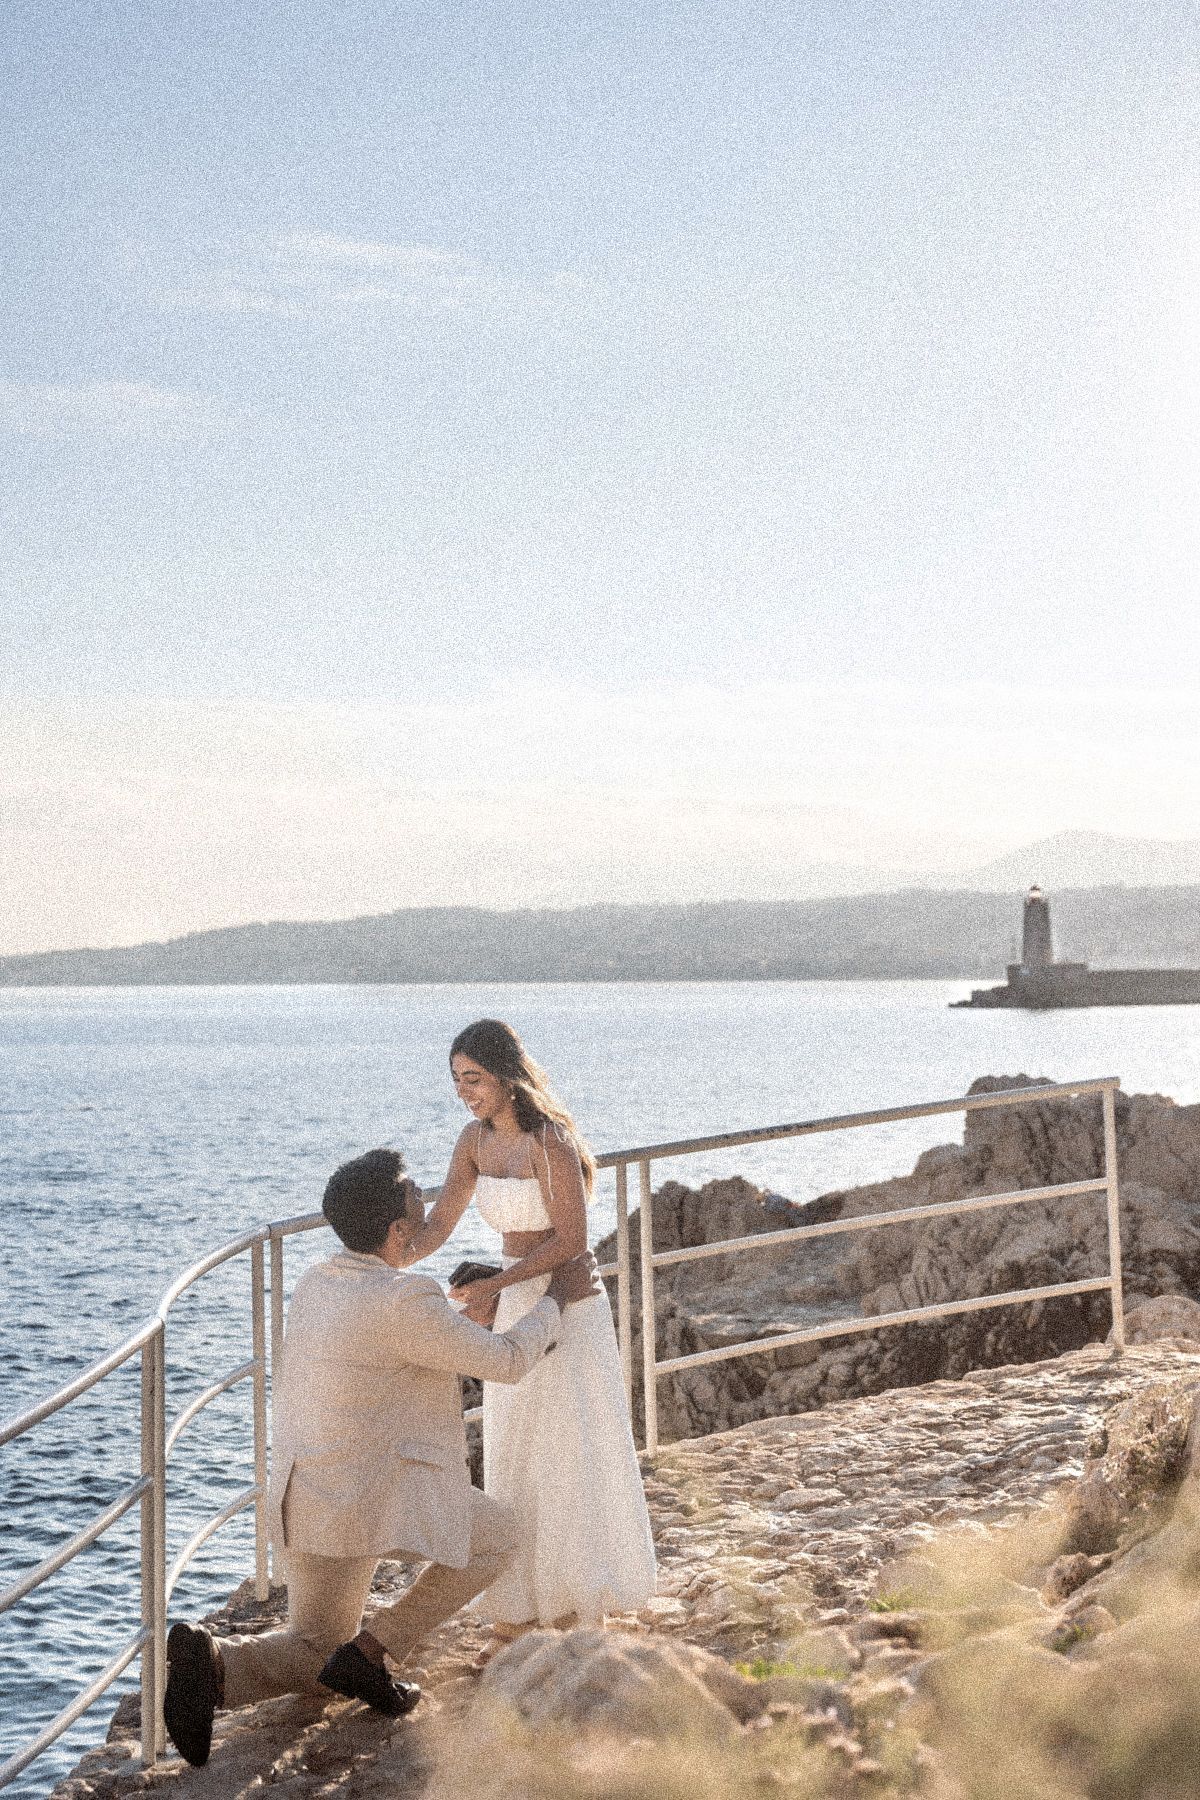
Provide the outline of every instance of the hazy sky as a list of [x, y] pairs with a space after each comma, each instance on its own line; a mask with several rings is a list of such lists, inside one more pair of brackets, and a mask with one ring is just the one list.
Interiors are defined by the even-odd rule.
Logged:
[[402, 905], [799, 892], [810, 862], [956, 868], [1061, 827], [1200, 836], [1200, 608], [1200, 8], [1193, 4], [709, 3], [658, 5], [8, 0], [3, 23], [0, 437], [0, 950], [126, 940], [259, 916], [323, 916]]

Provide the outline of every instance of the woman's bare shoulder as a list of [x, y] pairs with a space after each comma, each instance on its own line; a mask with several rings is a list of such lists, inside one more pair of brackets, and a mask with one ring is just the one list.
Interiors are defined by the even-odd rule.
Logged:
[[451, 1159], [456, 1162], [466, 1161], [474, 1168], [478, 1168], [478, 1145], [481, 1126], [477, 1120], [470, 1120], [461, 1130], [455, 1143]]
[[545, 1127], [535, 1134], [535, 1141], [549, 1162], [555, 1166], [582, 1166], [576, 1142], [570, 1132], [554, 1121], [546, 1121]]
[[552, 1145], [556, 1145], [572, 1154], [577, 1154], [577, 1144], [576, 1139], [569, 1127], [557, 1121], [550, 1120], [546, 1121], [546, 1140]]

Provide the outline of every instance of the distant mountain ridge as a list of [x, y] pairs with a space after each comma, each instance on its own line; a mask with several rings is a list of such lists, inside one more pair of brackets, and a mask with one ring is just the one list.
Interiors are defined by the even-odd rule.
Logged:
[[1071, 831], [1043, 839], [993, 860], [971, 871], [966, 884], [973, 888], [1001, 890], [1026, 888], [1035, 882], [1049, 889], [1091, 888], [1114, 885], [1144, 888], [1179, 885], [1200, 886], [1200, 840], [1172, 841], [1123, 837], [1093, 832]]
[[[229, 927], [127, 948], [52, 952], [0, 958], [0, 986], [139, 985], [745, 979], [929, 978], [986, 979], [999, 977], [1014, 954], [1021, 927], [1021, 891], [983, 892], [912, 887], [900, 891], [792, 901], [739, 901], [670, 905], [607, 905], [500, 912], [477, 908], [420, 908], [333, 922], [277, 922]], [[1183, 886], [1082, 888], [1053, 893], [1053, 918], [1057, 956], [1085, 960], [1095, 967], [1200, 967], [1200, 888]]]

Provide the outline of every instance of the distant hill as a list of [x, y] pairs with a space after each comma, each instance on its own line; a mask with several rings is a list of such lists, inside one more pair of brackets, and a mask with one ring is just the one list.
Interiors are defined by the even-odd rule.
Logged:
[[1172, 841], [1125, 837], [1072, 830], [1041, 840], [971, 870], [964, 885], [989, 891], [1022, 890], [1035, 883], [1051, 890], [1119, 885], [1141, 888], [1175, 885], [1200, 886], [1200, 840]]
[[[243, 984], [827, 978], [998, 978], [1015, 951], [1021, 928], [1021, 892], [940, 891], [915, 888], [898, 892], [786, 902], [595, 906], [501, 912], [470, 908], [413, 909], [337, 922], [274, 922], [207, 931], [131, 948], [56, 952], [0, 958], [0, 985]], [[1200, 967], [1200, 884], [1188, 887], [1070, 889], [1052, 894], [1056, 954], [1099, 966]]]

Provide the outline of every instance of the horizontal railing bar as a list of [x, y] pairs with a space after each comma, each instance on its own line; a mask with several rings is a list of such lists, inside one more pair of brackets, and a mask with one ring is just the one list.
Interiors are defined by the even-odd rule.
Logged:
[[328, 1226], [329, 1222], [322, 1213], [318, 1212], [272, 1222], [267, 1228], [269, 1238], [280, 1238], [321, 1227]]
[[112, 1525], [128, 1512], [153, 1484], [153, 1477], [147, 1473], [74, 1538], [0, 1595], [0, 1613], [5, 1612], [99, 1538]]
[[239, 1237], [225, 1244], [185, 1270], [167, 1289], [162, 1298], [158, 1311], [159, 1318], [163, 1320], [173, 1304], [188, 1287], [218, 1266], [249, 1249], [257, 1242], [266, 1242], [271, 1228], [265, 1225], [250, 1229]]
[[905, 1323], [918, 1322], [1057, 1297], [1111, 1290], [1113, 1285], [1110, 1276], [994, 1295], [986, 1295], [963, 1301], [859, 1318], [832, 1326], [806, 1329], [764, 1337], [747, 1342], [661, 1361], [656, 1364], [656, 1374], [660, 1375], [745, 1355], [769, 1353], [789, 1346], [878, 1330]]
[[209, 1402], [238, 1383], [254, 1374], [256, 1367], [256, 1359], [251, 1359], [219, 1381], [214, 1383], [193, 1399], [175, 1420], [166, 1435], [164, 1454], [168, 1456], [184, 1429]]
[[801, 1239], [809, 1239], [991, 1208], [1080, 1195], [1105, 1192], [1107, 1184], [1101, 1179], [1048, 1187], [966, 1198], [958, 1201], [938, 1202], [881, 1213], [856, 1214], [844, 1219], [824, 1221], [814, 1225], [794, 1227], [675, 1250], [655, 1253], [653, 1260], [656, 1268], [702, 1259], [735, 1250], [766, 1248]]
[[597, 1167], [608, 1168], [640, 1161], [655, 1160], [697, 1152], [760, 1143], [861, 1126], [1059, 1098], [1073, 1098], [1120, 1087], [1120, 1077], [1104, 1077], [1073, 1083], [1050, 1084], [1005, 1090], [907, 1106], [826, 1117], [812, 1120], [602, 1153], [596, 1157]]
[[239, 1494], [205, 1525], [201, 1527], [185, 1545], [171, 1567], [166, 1579], [164, 1593], [165, 1600], [169, 1600], [175, 1586], [193, 1556], [216, 1531], [239, 1512], [254, 1504], [259, 1497], [260, 1489], [255, 1485]]
[[482, 1422], [483, 1414], [483, 1409], [481, 1405], [468, 1410], [463, 1413], [464, 1423], [475, 1422]]
[[124, 1671], [147, 1642], [151, 1634], [149, 1627], [143, 1627], [100, 1675], [43, 1730], [31, 1745], [0, 1767], [0, 1788], [6, 1786], [38, 1757], [79, 1718]]
[[[322, 1211], [305, 1215], [274, 1221], [265, 1228], [270, 1238], [280, 1238], [324, 1227], [332, 1228]], [[420, 1191], [426, 1201], [435, 1201], [441, 1193], [440, 1186], [423, 1186]]]
[[20, 1435], [78, 1397], [137, 1353], [161, 1328], [161, 1319], [154, 1317], [146, 1322], [133, 1336], [44, 1401], [0, 1427], [0, 1447]]

